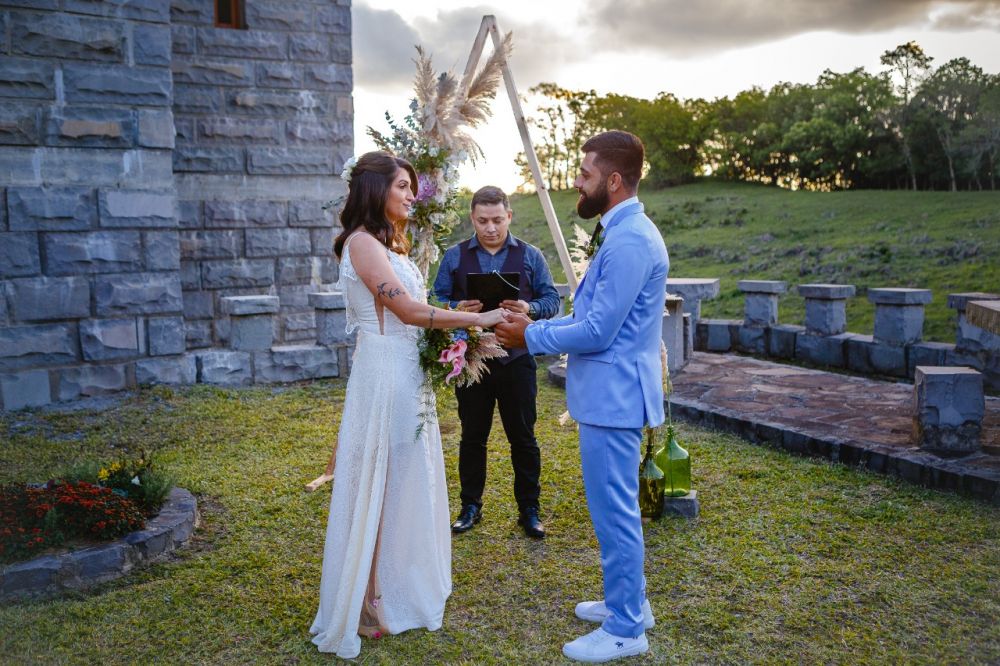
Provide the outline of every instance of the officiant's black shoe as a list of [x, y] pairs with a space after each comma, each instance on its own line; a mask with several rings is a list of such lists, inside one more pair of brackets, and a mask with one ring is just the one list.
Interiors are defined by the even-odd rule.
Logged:
[[472, 529], [473, 526], [481, 520], [481, 509], [473, 504], [468, 504], [463, 506], [459, 515], [451, 527], [452, 533], [462, 533]]
[[527, 507], [520, 512], [520, 516], [518, 522], [522, 527], [526, 535], [532, 538], [540, 539], [545, 537], [545, 530], [543, 525], [539, 518], [537, 507]]

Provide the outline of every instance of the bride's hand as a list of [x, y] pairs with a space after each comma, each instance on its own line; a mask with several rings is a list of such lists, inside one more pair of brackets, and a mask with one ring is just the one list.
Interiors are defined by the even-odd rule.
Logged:
[[492, 328], [504, 320], [504, 311], [501, 307], [484, 313], [478, 313], [477, 318], [476, 325], [482, 328]]

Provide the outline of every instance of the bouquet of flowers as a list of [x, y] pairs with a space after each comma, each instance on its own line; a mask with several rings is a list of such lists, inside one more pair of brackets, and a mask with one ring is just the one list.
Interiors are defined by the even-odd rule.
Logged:
[[424, 329], [419, 345], [421, 365], [433, 386], [449, 385], [454, 380], [456, 386], [463, 387], [478, 383], [489, 370], [485, 362], [489, 359], [504, 357], [508, 354], [501, 346], [493, 333], [484, 331], [477, 327], [450, 329]]

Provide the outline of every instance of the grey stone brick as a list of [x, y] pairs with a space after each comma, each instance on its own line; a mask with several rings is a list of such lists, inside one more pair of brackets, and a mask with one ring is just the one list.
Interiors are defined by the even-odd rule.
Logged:
[[296, 117], [308, 114], [319, 116], [325, 116], [335, 108], [336, 96], [318, 92], [304, 90], [299, 91], [263, 90], [243, 90], [230, 92], [227, 96], [226, 106], [234, 112], [273, 118], [287, 116]]
[[353, 130], [348, 122], [340, 121], [309, 121], [289, 120], [286, 124], [286, 138], [291, 143], [301, 143], [305, 144], [326, 143], [345, 141], [352, 139]]
[[247, 229], [246, 234], [246, 257], [272, 257], [292, 255], [308, 255], [311, 251], [310, 231], [306, 229], [295, 229], [280, 228], [276, 229]]
[[270, 315], [253, 315], [247, 316], [232, 317], [230, 320], [229, 345], [231, 349], [242, 351], [257, 351], [270, 349], [274, 339], [274, 318]]
[[342, 92], [350, 92], [353, 87], [352, 71], [350, 65], [326, 64], [306, 65], [304, 78], [303, 82], [306, 88]]
[[145, 232], [143, 236], [143, 242], [146, 270], [153, 271], [167, 270], [172, 271], [179, 271], [180, 254], [179, 239], [177, 232]]
[[901, 306], [881, 304], [876, 304], [875, 311], [874, 338], [883, 344], [901, 346], [921, 341], [924, 319], [924, 309], [923, 305], [913, 306]]
[[691, 314], [696, 322], [700, 317], [700, 301], [709, 300], [718, 296], [720, 289], [720, 280], [716, 278], [668, 278], [665, 292], [681, 296], [684, 300], [684, 312]]
[[211, 147], [177, 146], [173, 153], [173, 164], [175, 172], [243, 173], [244, 169], [244, 150], [239, 147]]
[[920, 365], [927, 366], [941, 366], [946, 365], [946, 359], [949, 352], [954, 352], [955, 346], [951, 344], [934, 342], [921, 342], [907, 347], [907, 376], [913, 378], [916, 366]]
[[182, 260], [180, 263], [180, 277], [183, 290], [199, 289], [201, 286], [201, 270], [199, 262], [193, 261], [186, 261]]
[[270, 259], [242, 259], [229, 261], [207, 261], [202, 264], [202, 279], [204, 288], [209, 289], [244, 287], [267, 287], [274, 284], [274, 261]]
[[211, 25], [214, 20], [213, 0], [171, 0], [170, 5], [170, 10], [171, 20], [175, 23], [191, 23], [199, 25]]
[[805, 328], [800, 326], [788, 325], [771, 326], [768, 330], [768, 356], [781, 359], [791, 359], [795, 358], [796, 337], [805, 333]]
[[972, 353], [987, 352], [1000, 357], [1000, 336], [970, 323], [963, 310], [958, 313], [958, 322], [956, 338], [956, 348], [963, 352]]
[[738, 334], [738, 329], [742, 322], [731, 320], [700, 320], [698, 325], [700, 330], [704, 324], [706, 334], [705, 341], [707, 351], [724, 352], [731, 350], [733, 346], [734, 337], [734, 333]]
[[183, 317], [154, 317], [147, 320], [146, 328], [148, 336], [148, 348], [150, 356], [159, 356], [179, 354], [185, 352], [185, 326]]
[[33, 187], [27, 188], [13, 187], [8, 189], [7, 194], [9, 217], [9, 227], [11, 231], [61, 231], [90, 229], [96, 221], [96, 209], [94, 193], [90, 188], [73, 187], [63, 188], [51, 188]]
[[807, 333], [796, 336], [796, 343], [795, 358], [816, 365], [841, 368], [846, 366], [846, 341], [851, 338], [853, 334], [821, 335]]
[[99, 316], [108, 316], [128, 314], [154, 314], [179, 313], [183, 310], [181, 282], [177, 273], [134, 273], [98, 277], [95, 281], [95, 291], [96, 311]]
[[308, 283], [315, 285], [332, 283], [336, 281], [337, 277], [336, 267], [332, 257], [310, 256], [308, 257], [291, 257], [278, 259], [277, 266], [277, 283], [283, 285]]
[[91, 361], [101, 361], [137, 357], [140, 353], [139, 336], [135, 318], [126, 319], [91, 319], [80, 322], [80, 334], [81, 346], [84, 360]]
[[90, 273], [110, 273], [140, 270], [142, 266], [142, 253], [141, 238], [138, 232], [129, 231], [70, 233], [52, 233], [43, 235], [43, 245], [45, 252], [45, 272], [49, 275], [68, 275]]
[[765, 355], [767, 351], [766, 328], [759, 326], [744, 326], [739, 327], [736, 347], [740, 351], [747, 353], [759, 355]]
[[310, 306], [318, 310], [346, 310], [346, 301], [343, 292], [337, 291], [331, 291], [329, 292], [312, 292], [308, 294], [308, 301]]
[[134, 62], [140, 65], [169, 66], [172, 60], [171, 29], [169, 25], [150, 25], [136, 24], [133, 29], [133, 54]]
[[162, 110], [140, 109], [138, 113], [138, 144], [145, 147], [158, 148], [173, 148], [175, 144], [175, 129], [173, 113], [169, 110]]
[[9, 57], [0, 58], [0, 95], [7, 97], [13, 97], [43, 99], [55, 99], [55, 73], [54, 65], [50, 62]]
[[227, 118], [207, 118], [198, 120], [197, 129], [199, 140], [212, 141], [223, 141], [237, 143], [255, 143], [276, 144], [280, 142], [280, 124], [270, 120]]
[[10, 14], [10, 26], [13, 54], [48, 57], [58, 53], [60, 58], [69, 58], [108, 62], [125, 62], [125, 36], [123, 23], [53, 12], [41, 14], [15, 11]]
[[210, 319], [214, 317], [214, 292], [209, 291], [191, 290], [187, 290], [183, 292], [184, 312], [184, 317], [188, 319], [197, 319], [206, 318]]
[[187, 84], [245, 86], [252, 85], [254, 81], [253, 72], [253, 67], [251, 63], [217, 59], [213, 60], [202, 58], [191, 60], [175, 56], [171, 65], [174, 81]]
[[302, 66], [294, 63], [282, 62], [263, 62], [255, 64], [255, 77], [257, 86], [268, 88], [302, 88], [305, 74]]
[[55, 107], [45, 115], [45, 141], [48, 145], [80, 147], [115, 147], [126, 148], [135, 145], [136, 127], [135, 115], [128, 109], [104, 109], [73, 107]]
[[247, 148], [247, 173], [254, 174], [304, 175], [314, 174], [321, 175], [334, 173], [334, 156], [331, 150], [325, 149], [278, 148]]
[[289, 56], [294, 60], [303, 61], [330, 62], [330, 47], [329, 38], [326, 34], [312, 33], [289, 33]]
[[228, 259], [239, 258], [243, 253], [243, 232], [238, 230], [228, 231], [185, 231], [180, 234], [180, 251], [182, 259]]
[[266, 30], [311, 32], [318, 28], [325, 29], [324, 23], [330, 22], [330, 18], [320, 16], [321, 12], [325, 7], [311, 3], [295, 0], [257, 0], [245, 7], [245, 17], [248, 28]]
[[72, 363], [78, 359], [76, 325], [61, 323], [0, 328], [0, 370], [10, 370], [19, 368]]
[[104, 227], [176, 227], [175, 193], [167, 191], [149, 191], [118, 189], [101, 189], [99, 193], [99, 203], [100, 225]]
[[199, 382], [227, 386], [247, 386], [253, 384], [251, 353], [226, 350], [209, 350], [196, 352]]
[[37, 233], [0, 232], [0, 278], [22, 277], [39, 274], [41, 268]]
[[136, 381], [138, 385], [151, 385], [158, 384], [181, 385], [194, 384], [197, 379], [197, 365], [194, 355], [185, 355], [177, 358], [167, 358], [145, 359], [136, 362]]
[[129, 387], [128, 380], [127, 365], [92, 365], [66, 369], [56, 371], [58, 379], [57, 399], [61, 401], [75, 400], [84, 397], [105, 395], [121, 391]]
[[41, 108], [22, 104], [0, 104], [0, 145], [36, 145], [41, 142], [40, 119], [42, 114]]
[[850, 370], [866, 374], [877, 374], [889, 376], [903, 377], [907, 374], [906, 357], [906, 351], [904, 347], [882, 344], [871, 336], [854, 334], [846, 342], [846, 367]]
[[805, 302], [805, 326], [810, 333], [818, 335], [836, 335], [842, 333], [846, 330], [846, 300], [841, 299], [835, 300], [807, 298]]
[[170, 152], [162, 150], [120, 149], [95, 150], [88, 148], [51, 147], [39, 149], [37, 159], [41, 167], [41, 182], [88, 182], [91, 186], [146, 187], [157, 184], [168, 185], [173, 177]]
[[215, 114], [220, 113], [223, 107], [223, 97], [221, 91], [217, 88], [211, 87], [175, 84], [174, 91], [173, 109], [176, 114]]
[[209, 228], [230, 227], [285, 227], [287, 222], [287, 203], [278, 201], [245, 200], [241, 201], [206, 201], [204, 205], [205, 226]]
[[201, 201], [177, 201], [177, 216], [178, 226], [182, 229], [193, 229], [200, 228], [202, 224], [201, 217]]
[[2, 396], [3, 409], [10, 410], [44, 406], [52, 402], [49, 372], [44, 370], [30, 370], [17, 373], [0, 374], [0, 396]]
[[186, 345], [189, 350], [210, 347], [214, 345], [212, 320], [185, 321], [185, 333]]
[[309, 301], [309, 293], [314, 292], [318, 285], [304, 284], [302, 285], [278, 285], [277, 290], [283, 312], [294, 311], [301, 311], [311, 308]]
[[255, 294], [243, 296], [231, 296], [221, 298], [221, 308], [223, 313], [235, 317], [277, 313], [279, 309], [279, 299], [275, 296]]
[[978, 450], [985, 405], [982, 374], [969, 368], [917, 366], [915, 373], [914, 390], [914, 440], [921, 448], [942, 454], [966, 454]]
[[351, 65], [353, 59], [352, 52], [352, 45], [350, 35], [334, 35], [330, 37], [330, 56], [329, 60], [334, 63]]
[[288, 225], [292, 227], [332, 227], [336, 224], [332, 210], [323, 210], [323, 201], [290, 201], [288, 205]]
[[803, 298], [825, 300], [843, 300], [855, 296], [855, 285], [826, 284], [804, 284], [797, 287], [798, 292]]
[[45, 277], [16, 279], [10, 281], [10, 296], [12, 313], [16, 319], [23, 322], [79, 318], [90, 316], [90, 286], [87, 278], [77, 277], [65, 278]]
[[291, 346], [275, 347], [271, 352], [258, 352], [254, 356], [257, 383], [291, 382], [312, 379], [334, 377], [340, 375], [336, 350], [314, 345], [295, 345]]
[[355, 335], [346, 334], [346, 309], [316, 309], [315, 314], [316, 337], [318, 344], [333, 346], [345, 344], [352, 342]]
[[8, 14], [4, 13], [0, 13], [0, 52], [4, 53], [8, 53], [8, 40], [7, 36], [8, 20]]
[[175, 24], [171, 26], [172, 44], [172, 49], [173, 53], [184, 54], [194, 54], [196, 46], [196, 28], [192, 26]]
[[0, 231], [6, 231], [9, 229], [7, 215], [7, 196], [5, 188], [0, 188]]
[[114, 104], [167, 106], [171, 103], [172, 89], [171, 72], [164, 68], [134, 67], [98, 65], [88, 65], [63, 63], [63, 72], [66, 100], [71, 103], [82, 102], [94, 102]]
[[89, 14], [113, 18], [120, 18], [163, 23], [170, 20], [170, 0], [65, 0], [62, 8], [69, 12]]
[[257, 58], [279, 60], [286, 58], [288, 37], [283, 33], [249, 30], [237, 30], [209, 27], [197, 29], [198, 54], [216, 56], [231, 56], [237, 58]]
[[315, 313], [311, 311], [301, 312], [284, 314], [279, 316], [279, 324], [282, 331], [282, 339], [283, 343], [288, 344], [293, 342], [306, 341], [311, 345], [315, 343], [316, 339], [316, 334]]

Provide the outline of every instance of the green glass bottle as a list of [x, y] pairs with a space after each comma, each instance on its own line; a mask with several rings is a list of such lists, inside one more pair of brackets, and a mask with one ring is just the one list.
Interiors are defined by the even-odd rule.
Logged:
[[655, 462], [662, 471], [664, 476], [664, 495], [668, 497], [680, 497], [688, 494], [691, 489], [691, 470], [689, 453], [678, 444], [674, 427], [671, 423], [667, 428], [667, 442], [655, 453]]
[[646, 452], [639, 469], [639, 504], [642, 518], [656, 519], [660, 517], [663, 511], [664, 489], [664, 474], [655, 462], [653, 450], [654, 442], [654, 429], [647, 429], [647, 441]]

